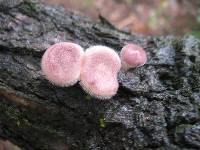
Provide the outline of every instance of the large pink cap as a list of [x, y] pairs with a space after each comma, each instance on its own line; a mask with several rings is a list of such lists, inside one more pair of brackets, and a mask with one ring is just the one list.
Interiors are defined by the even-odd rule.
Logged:
[[54, 84], [61, 86], [69, 86], [74, 84], [79, 80], [81, 67], [82, 58], [84, 53], [83, 49], [78, 45], [73, 43], [67, 42], [62, 42], [53, 45], [47, 49], [42, 58], [41, 66], [42, 70], [43, 73], [48, 80]]
[[117, 74], [119, 71], [121, 67], [121, 61], [118, 55], [115, 51], [110, 48], [103, 46], [94, 46], [87, 49], [84, 55], [82, 66], [80, 79], [80, 83], [84, 90], [94, 97], [101, 99], [106, 99], [110, 98], [115, 95], [117, 91], [119, 86], [117, 78]]
[[146, 53], [143, 48], [135, 44], [128, 44], [126, 45], [122, 48], [120, 56], [121, 56], [122, 64], [123, 69], [127, 70], [127, 69], [136, 67], [141, 66], [145, 64], [147, 60], [147, 56]]

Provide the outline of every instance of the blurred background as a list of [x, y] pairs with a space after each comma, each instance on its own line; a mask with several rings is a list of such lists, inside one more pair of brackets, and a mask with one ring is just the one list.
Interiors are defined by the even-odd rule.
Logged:
[[68, 10], [80, 12], [85, 15], [90, 17], [93, 21], [98, 20], [99, 14], [105, 18], [118, 28], [127, 31], [141, 33], [145, 35], [166, 35], [171, 34], [175, 35], [180, 36], [187, 34], [191, 34], [199, 38], [200, 38], [200, 0], [43, 0], [43, 2], [53, 4], [62, 5]]

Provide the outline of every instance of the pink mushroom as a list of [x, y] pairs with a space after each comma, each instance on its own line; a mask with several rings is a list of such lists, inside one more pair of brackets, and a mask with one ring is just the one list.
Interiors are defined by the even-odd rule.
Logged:
[[105, 46], [95, 46], [88, 48], [85, 53], [82, 65], [80, 79], [80, 84], [86, 92], [95, 97], [101, 99], [108, 99], [115, 95], [117, 91], [119, 86], [117, 78], [117, 75], [121, 67], [121, 61], [117, 53], [112, 49]]
[[135, 44], [128, 44], [124, 46], [121, 51], [120, 55], [122, 63], [122, 67], [124, 70], [128, 70], [129, 68], [133, 68], [141, 66], [145, 64], [147, 60], [147, 56], [146, 53], [143, 48]]
[[60, 86], [66, 86], [66, 87], [74, 84], [79, 80], [81, 67], [82, 58], [84, 53], [82, 47], [74, 43], [66, 42], [62, 42], [53, 45], [47, 49], [42, 58], [41, 66], [42, 70], [43, 73], [48, 80], [54, 84]]

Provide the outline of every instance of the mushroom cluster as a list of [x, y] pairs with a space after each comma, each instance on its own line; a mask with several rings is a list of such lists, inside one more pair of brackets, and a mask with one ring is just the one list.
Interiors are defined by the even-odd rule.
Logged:
[[147, 58], [146, 54], [142, 47], [134, 44], [128, 44], [123, 47], [120, 54], [120, 58], [114, 50], [108, 47], [104, 46], [93, 46], [83, 51], [83, 48], [79, 45], [74, 43], [68, 42], [62, 42], [53, 45], [46, 50], [42, 58], [41, 65], [42, 71], [46, 78], [52, 83], [59, 86], [63, 86], [67, 87], [76, 84], [80, 79], [80, 84], [83, 89], [92, 96], [101, 99], [108, 99], [115, 95], [117, 92], [119, 85], [117, 78], [118, 73], [122, 67], [125, 70], [143, 65], [146, 62]]

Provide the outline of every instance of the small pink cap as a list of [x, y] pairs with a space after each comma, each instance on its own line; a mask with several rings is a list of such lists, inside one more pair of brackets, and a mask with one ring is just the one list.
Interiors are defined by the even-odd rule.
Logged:
[[124, 46], [121, 51], [120, 56], [122, 61], [122, 65], [123, 69], [128, 70], [129, 68], [133, 68], [141, 66], [145, 64], [147, 60], [147, 56], [146, 53], [143, 48], [135, 44], [128, 44]]
[[62, 42], [53, 45], [45, 51], [45, 52], [42, 58], [41, 65], [42, 71], [46, 78], [51, 82], [56, 85], [61, 86], [69, 86], [74, 84], [79, 80], [81, 67], [82, 58], [84, 53], [82, 47], [77, 44], [72, 43], [68, 42]]
[[105, 46], [94, 46], [87, 49], [84, 55], [84, 57], [81, 70], [80, 83], [84, 90], [94, 97], [101, 99], [108, 99], [115, 95], [117, 91], [119, 86], [117, 78], [117, 74], [119, 71], [121, 67], [121, 61], [117, 53], [113, 50], [112, 49]]

